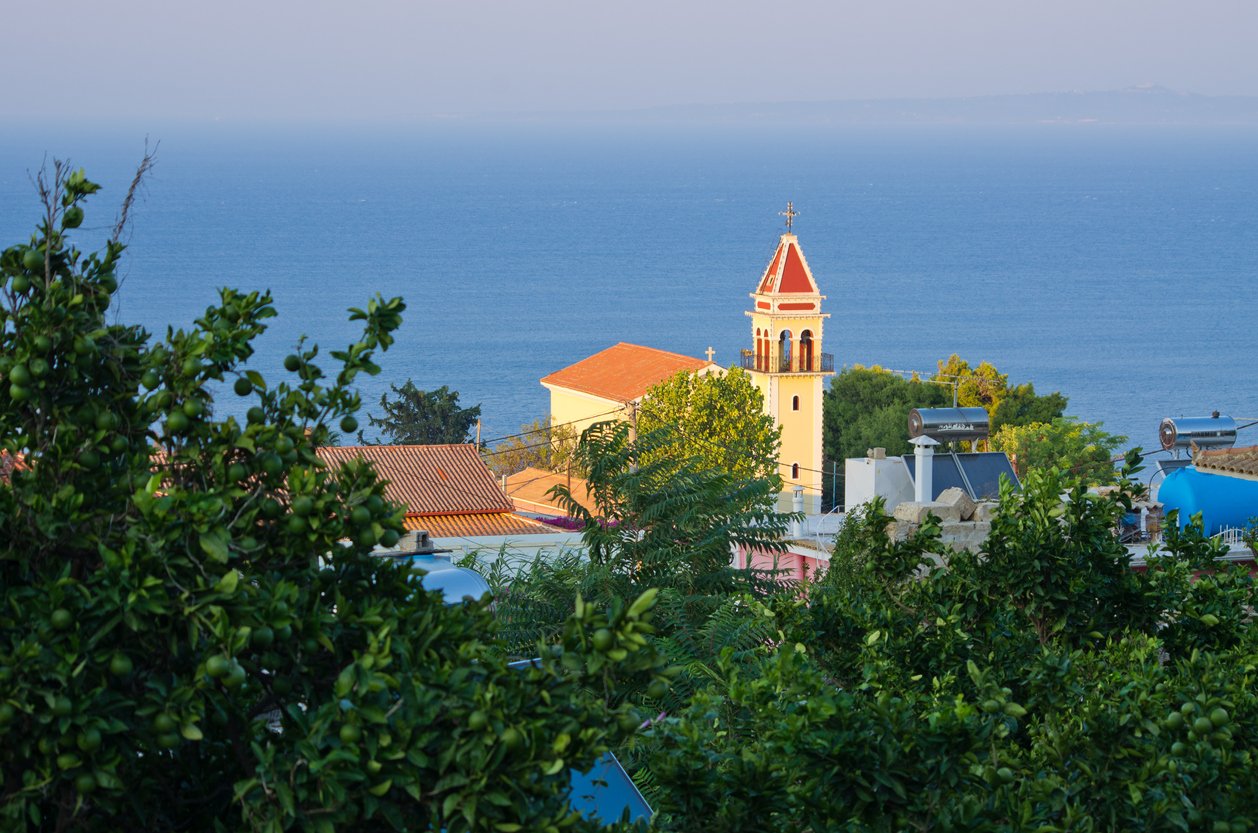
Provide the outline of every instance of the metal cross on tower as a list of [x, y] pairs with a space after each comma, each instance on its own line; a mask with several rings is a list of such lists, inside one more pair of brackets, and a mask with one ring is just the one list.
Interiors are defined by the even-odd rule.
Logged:
[[788, 234], [792, 233], [793, 219], [799, 214], [793, 210], [793, 202], [788, 201], [787, 209], [783, 212], [779, 212], [779, 215], [786, 217], [786, 228]]

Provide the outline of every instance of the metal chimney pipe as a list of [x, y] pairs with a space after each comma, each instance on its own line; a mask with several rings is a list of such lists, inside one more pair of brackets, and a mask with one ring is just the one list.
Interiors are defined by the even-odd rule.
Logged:
[[927, 503], [933, 501], [933, 461], [934, 447], [940, 443], [928, 436], [920, 436], [911, 440], [911, 444], [915, 446], [915, 460], [914, 501], [920, 503]]

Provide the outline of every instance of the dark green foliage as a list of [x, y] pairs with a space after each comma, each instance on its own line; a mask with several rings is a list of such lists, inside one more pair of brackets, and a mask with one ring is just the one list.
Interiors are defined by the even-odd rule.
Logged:
[[911, 409], [921, 407], [942, 407], [951, 405], [951, 394], [948, 387], [919, 380], [910, 380], [877, 367], [867, 368], [859, 367], [846, 368], [833, 379], [823, 401], [823, 446], [826, 460], [841, 460], [856, 457], [864, 457], [868, 448], [883, 447], [890, 456], [908, 453], [912, 450], [908, 442], [908, 414]]
[[947, 553], [930, 524], [909, 541], [891, 542], [880, 505], [850, 519], [825, 578], [808, 588], [807, 603], [778, 597], [747, 615], [770, 613], [779, 635], [760, 644], [758, 662], [725, 650], [715, 663], [712, 684], [641, 740], [644, 764], [667, 830], [738, 830], [750, 816], [770, 829], [835, 830], [1172, 830], [1253, 829], [1258, 801], [1253, 744], [1258, 737], [1258, 644], [1245, 618], [1256, 599], [1248, 571], [1214, 562], [1218, 547], [1194, 532], [1172, 537], [1146, 573], [1134, 572], [1113, 528], [1129, 497], [1096, 498], [1052, 472], [1032, 474], [1023, 493], [1006, 492], [986, 553]]
[[[376, 429], [384, 444], [458, 444], [470, 442], [476, 422], [480, 415], [480, 405], [462, 409], [458, 403], [459, 395], [444, 385], [432, 391], [419, 390], [409, 378], [402, 386], [389, 385], [395, 397], [392, 401], [387, 393], [380, 397], [381, 416], [368, 415], [369, 426]], [[360, 431], [359, 442], [367, 442]]]
[[1008, 389], [991, 414], [990, 432], [993, 436], [1005, 425], [1025, 425], [1035, 423], [1050, 423], [1055, 419], [1063, 416], [1068, 403], [1067, 397], [1058, 391], [1043, 395], [1036, 394], [1032, 383], [1028, 382]]
[[[601, 609], [577, 602], [534, 669], [508, 669], [486, 605], [445, 606], [438, 595], [421, 593], [407, 570], [367, 554], [379, 537], [400, 530], [401, 509], [388, 505], [369, 465], [323, 466], [314, 450], [330, 436], [326, 425], [358, 409], [351, 385], [359, 373], [376, 373], [373, 354], [391, 344], [404, 304], [376, 299], [350, 316], [364, 325], [362, 339], [331, 355], [340, 368], [329, 378], [316, 362], [317, 348], [300, 345], [289, 362], [296, 379], [274, 385], [242, 366], [273, 310], [268, 296], [228, 291], [191, 327], [154, 342], [140, 329], [106, 322], [122, 245], [85, 257], [71, 247], [57, 222], [97, 188], [84, 178], [57, 170], [38, 235], [0, 253], [0, 362], [11, 381], [0, 388], [0, 451], [11, 474], [0, 482], [0, 825], [5, 831], [118, 830], [574, 830], [591, 828], [566, 807], [567, 774], [628, 737], [640, 719], [629, 705], [613, 705], [613, 691], [650, 682], [660, 666], [648, 644], [651, 596]], [[249, 421], [215, 418], [211, 386], [234, 377], [249, 379]], [[601, 631], [624, 651], [605, 653], [587, 647]]]

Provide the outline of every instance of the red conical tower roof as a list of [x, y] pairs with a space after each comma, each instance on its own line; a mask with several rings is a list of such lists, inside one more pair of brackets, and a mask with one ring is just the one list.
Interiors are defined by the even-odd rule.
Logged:
[[758, 286], [757, 294], [820, 294], [819, 289], [806, 262], [797, 238], [794, 234], [788, 233], [782, 235], [773, 257]]

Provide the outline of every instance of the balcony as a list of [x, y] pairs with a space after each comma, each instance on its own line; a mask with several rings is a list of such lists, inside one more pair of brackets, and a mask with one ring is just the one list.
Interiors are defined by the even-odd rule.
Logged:
[[740, 367], [745, 370], [752, 371], [780, 373], [834, 373], [833, 355], [828, 353], [815, 353], [807, 349], [799, 350], [794, 353], [781, 353], [776, 349], [772, 349], [765, 353], [758, 354], [752, 350], [740, 350]]

